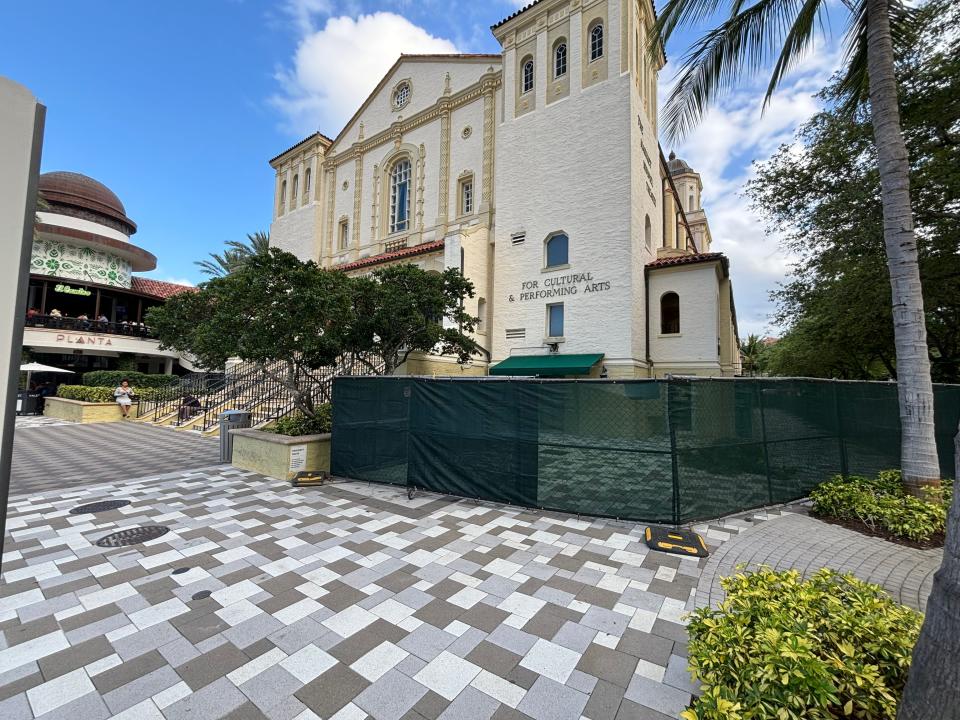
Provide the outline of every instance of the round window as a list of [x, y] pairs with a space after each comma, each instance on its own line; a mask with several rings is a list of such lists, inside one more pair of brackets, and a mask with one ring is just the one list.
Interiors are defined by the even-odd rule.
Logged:
[[410, 95], [410, 86], [407, 82], [403, 82], [394, 90], [394, 106], [398, 109], [402, 107], [408, 102]]

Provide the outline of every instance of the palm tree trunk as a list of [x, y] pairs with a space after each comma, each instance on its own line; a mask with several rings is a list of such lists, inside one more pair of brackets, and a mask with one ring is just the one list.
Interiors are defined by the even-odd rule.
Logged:
[[918, 494], [923, 485], [938, 484], [940, 475], [934, 432], [934, 405], [919, 268], [910, 197], [908, 156], [901, 129], [889, 17], [889, 0], [867, 0], [867, 51], [871, 113], [880, 172], [885, 244], [891, 285], [901, 430], [901, 464], [904, 484], [911, 493]]
[[[923, 626], [913, 653], [911, 668], [898, 713], [898, 720], [955, 720], [960, 717], [960, 614], [960, 486], [954, 494], [949, 514], [943, 560], [935, 576]], [[956, 477], [960, 479], [960, 431], [955, 440]]]

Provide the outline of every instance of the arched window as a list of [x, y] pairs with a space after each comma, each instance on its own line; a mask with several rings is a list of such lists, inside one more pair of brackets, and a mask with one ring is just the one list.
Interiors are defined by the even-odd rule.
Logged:
[[390, 174], [389, 232], [392, 233], [405, 231], [409, 229], [409, 224], [411, 169], [410, 161], [406, 158], [402, 158], [395, 163]]
[[522, 73], [521, 92], [524, 93], [531, 91], [534, 86], [534, 64], [532, 58], [527, 58], [522, 66]]
[[695, 196], [691, 191], [688, 198], [688, 212], [693, 212], [695, 208]]
[[566, 43], [561, 41], [556, 46], [554, 52], [554, 75], [555, 79], [566, 75], [567, 69], [567, 47]]
[[645, 243], [648, 250], [652, 250], [652, 226], [649, 215], [646, 215], [645, 220]]
[[291, 207], [295, 208], [297, 206], [298, 190], [299, 179], [297, 173], [293, 177], [292, 185], [291, 202]]
[[603, 25], [598, 23], [590, 30], [590, 60], [593, 61], [603, 57]]
[[674, 292], [668, 292], [661, 296], [660, 306], [661, 316], [661, 334], [680, 334], [680, 307], [678, 294]]
[[309, 202], [310, 198], [311, 184], [311, 169], [307, 168], [305, 171], [304, 188], [304, 202]]
[[545, 267], [563, 266], [568, 264], [568, 236], [562, 233], [558, 233], [547, 238], [545, 252], [546, 260]]
[[286, 198], [287, 182], [285, 179], [281, 184], [280, 196], [279, 201], [279, 211], [282, 215], [286, 204]]

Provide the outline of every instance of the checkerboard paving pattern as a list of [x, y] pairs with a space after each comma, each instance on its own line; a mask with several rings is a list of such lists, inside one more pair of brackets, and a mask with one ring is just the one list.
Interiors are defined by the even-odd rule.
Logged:
[[[677, 717], [694, 691], [686, 671], [684, 612], [691, 607], [700, 570], [698, 560], [647, 551], [639, 525], [538, 513], [426, 494], [409, 501], [403, 488], [346, 482], [304, 490], [225, 466], [11, 498], [0, 591], [0, 718], [76, 718], [374, 718], [378, 720], [452, 718], [532, 718], [539, 720]], [[161, 523], [172, 530], [154, 541], [126, 548], [101, 549], [92, 543], [118, 528]], [[104, 498], [130, 498], [132, 505], [95, 515], [68, 515], [73, 506]]]
[[193, 433], [131, 421], [99, 424], [21, 425], [18, 418], [14, 442], [10, 494], [52, 491], [67, 487], [84, 486], [213, 465], [219, 461], [219, 441]]

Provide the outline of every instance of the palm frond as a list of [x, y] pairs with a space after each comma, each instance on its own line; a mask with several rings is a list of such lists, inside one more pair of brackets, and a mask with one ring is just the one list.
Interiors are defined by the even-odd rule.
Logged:
[[[711, 103], [739, 83], [744, 75], [754, 75], [770, 62], [772, 54], [794, 27], [796, 14], [802, 6], [802, 0], [761, 0], [744, 10], [741, 2], [734, 2], [732, 9], [736, 12], [717, 28], [710, 31], [697, 41], [681, 62], [681, 73], [664, 109], [666, 133], [670, 139], [677, 140], [685, 136], [702, 117]], [[796, 31], [796, 42], [805, 47], [802, 24]], [[784, 59], [785, 67], [794, 60], [789, 52]], [[813, 0], [817, 5], [824, 0]]]
[[825, 34], [824, 17], [824, 0], [805, 0], [784, 40], [782, 48], [770, 78], [762, 106], [765, 110], [782, 79], [800, 60], [808, 52], [812, 45], [815, 32], [818, 26], [822, 34]]

